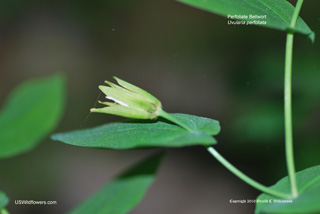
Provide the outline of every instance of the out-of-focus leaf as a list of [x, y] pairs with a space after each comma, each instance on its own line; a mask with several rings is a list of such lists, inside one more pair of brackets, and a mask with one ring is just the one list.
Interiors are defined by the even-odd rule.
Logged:
[[[299, 195], [297, 198], [281, 199], [265, 194], [261, 194], [257, 199], [262, 203], [257, 203], [255, 214], [275, 214], [273, 213], [281, 214], [297, 214], [320, 213], [320, 175], [320, 166], [316, 166], [301, 171], [296, 174]], [[273, 186], [271, 188], [280, 192], [290, 194], [290, 185], [288, 177], [284, 177]], [[282, 201], [284, 200], [290, 200], [288, 201]]]
[[122, 214], [126, 213], [135, 207], [142, 199], [149, 187], [152, 183], [155, 177], [155, 174], [160, 163], [163, 155], [162, 154], [158, 154], [145, 160], [126, 171], [125, 173], [115, 179], [97, 192], [83, 203], [70, 212], [70, 214], [86, 214], [90, 213], [101, 214]]
[[235, 120], [232, 127], [234, 132], [237, 137], [238, 135], [238, 140], [244, 142], [263, 142], [268, 143], [277, 142], [276, 140], [282, 137], [284, 130], [283, 113], [283, 109], [280, 105], [278, 106], [272, 103], [266, 103], [242, 114], [237, 118]]
[[9, 199], [4, 192], [0, 191], [0, 211], [2, 207], [3, 208], [9, 203]]
[[195, 131], [190, 132], [179, 126], [175, 125], [159, 120], [155, 121], [149, 120], [150, 121], [137, 120], [125, 122], [111, 123], [93, 128], [62, 133], [54, 134], [52, 137], [53, 140], [58, 140], [65, 143], [78, 146], [98, 148], [117, 149], [130, 149], [142, 147], [178, 147], [194, 145], [211, 145], [216, 143], [216, 140], [210, 135], [217, 135], [220, 130], [219, 122], [218, 121], [207, 118], [184, 114], [171, 114], [177, 119], [181, 121]]
[[57, 124], [61, 117], [63, 110], [65, 98], [65, 80], [63, 76], [59, 74], [51, 76], [52, 77], [31, 80], [21, 84], [10, 94], [3, 107], [0, 113], [0, 158], [5, 158], [20, 154], [31, 149], [52, 130]]
[[291, 29], [290, 24], [294, 10], [294, 8], [288, 1], [284, 0], [177, 0], [180, 2], [214, 13], [224, 16], [233, 15], [256, 15], [260, 16], [266, 15], [266, 19], [259, 19], [255, 18], [249, 19], [239, 18], [239, 20], [250, 21], [261, 21], [266, 20], [266, 24], [260, 25], [259, 26], [271, 28], [286, 31], [290, 29], [296, 32], [308, 35], [311, 40], [314, 41], [314, 34], [306, 23], [299, 17], [297, 21], [295, 29]]

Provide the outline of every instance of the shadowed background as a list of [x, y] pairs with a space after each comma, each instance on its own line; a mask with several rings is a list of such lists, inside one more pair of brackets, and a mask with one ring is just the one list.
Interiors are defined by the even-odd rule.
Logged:
[[[217, 138], [219, 143], [216, 147], [223, 155], [240, 169], [263, 184], [271, 185], [286, 175], [284, 148], [282, 99], [285, 38], [284, 32], [252, 26], [228, 26], [227, 19], [172, 1], [44, 1], [5, 0], [0, 2], [0, 105], [14, 86], [29, 78], [45, 76], [57, 71], [63, 71], [68, 79], [68, 98], [65, 114], [56, 131], [67, 131], [125, 119], [103, 114], [89, 114], [89, 109], [94, 106], [100, 93], [97, 86], [113, 76], [117, 76], [146, 90], [161, 100], [166, 111], [194, 114], [219, 120], [223, 130]], [[0, 160], [0, 188], [7, 193], [11, 200], [8, 210], [14, 213], [64, 213], [78, 204], [123, 170], [156, 150], [140, 150], [122, 151], [98, 150], [75, 147], [52, 141], [48, 137], [31, 152], [13, 158]], [[143, 200], [131, 213], [136, 214], [170, 214], [253, 213], [254, 204], [230, 204], [229, 199], [255, 199], [259, 193], [228, 172], [201, 147], [189, 147], [181, 149], [167, 149], [167, 155], [158, 173], [157, 179]], [[306, 36], [297, 35], [295, 39], [293, 72], [295, 151], [297, 170], [319, 164], [320, 86], [320, 58], [318, 36], [320, 30], [319, 1], [313, 0], [304, 2], [301, 15], [316, 34], [316, 41], [313, 46]], [[56, 200], [58, 205], [14, 205], [14, 200]]]

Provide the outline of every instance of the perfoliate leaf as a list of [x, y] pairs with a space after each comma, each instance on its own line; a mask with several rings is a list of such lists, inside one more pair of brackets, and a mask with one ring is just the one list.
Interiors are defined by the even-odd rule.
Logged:
[[[176, 0], [178, 1], [200, 9], [201, 9], [220, 15], [227, 17], [238, 15], [237, 20], [250, 21], [266, 21], [266, 24], [260, 24], [259, 26], [271, 28], [284, 31], [291, 30], [303, 34], [308, 35], [311, 40], [314, 41], [315, 36], [307, 24], [299, 17], [296, 24], [296, 26], [293, 30], [290, 26], [290, 24], [294, 10], [294, 7], [288, 1], [284, 0]], [[260, 16], [266, 16], [266, 19], [258, 18], [254, 18], [255, 15]], [[252, 14], [252, 18], [248, 17]], [[243, 18], [247, 16], [247, 18]]]
[[170, 114], [194, 131], [189, 131], [177, 125], [161, 120], [146, 120], [148, 121], [138, 120], [123, 122], [111, 123], [93, 128], [73, 131], [64, 133], [59, 133], [52, 136], [52, 140], [57, 140], [69, 144], [79, 146], [96, 148], [117, 149], [131, 149], [145, 147], [179, 147], [195, 145], [211, 145], [216, 143], [216, 140], [210, 135], [217, 135], [220, 130], [219, 122], [215, 120], [207, 118], [184, 114]]
[[[299, 197], [295, 198], [281, 199], [266, 194], [262, 194], [257, 198], [260, 202], [256, 204], [255, 214], [275, 214], [273, 213], [281, 214], [297, 214], [320, 213], [320, 166], [316, 166], [301, 171], [296, 173], [296, 177], [298, 188]], [[271, 188], [278, 191], [290, 194], [290, 185], [288, 177], [284, 177], [273, 186]]]

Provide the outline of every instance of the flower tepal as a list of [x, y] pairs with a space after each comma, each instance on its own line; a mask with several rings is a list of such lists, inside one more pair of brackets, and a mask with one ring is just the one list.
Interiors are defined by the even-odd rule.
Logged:
[[156, 98], [149, 93], [142, 89], [138, 87], [116, 77], [113, 77], [119, 85], [113, 83], [108, 81], [104, 82], [108, 84], [108, 86], [100, 85], [99, 88], [106, 96], [107, 99], [111, 101], [107, 102], [103, 102], [99, 101], [99, 103], [106, 105], [108, 107], [98, 108], [92, 108], [91, 111], [92, 112], [104, 113], [116, 115], [129, 118], [140, 119], [152, 119], [157, 118], [159, 112], [162, 108], [161, 102]]

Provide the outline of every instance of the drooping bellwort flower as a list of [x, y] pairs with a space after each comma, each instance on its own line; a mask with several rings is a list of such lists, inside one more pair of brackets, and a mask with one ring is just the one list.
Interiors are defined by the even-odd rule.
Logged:
[[108, 107], [98, 108], [92, 108], [90, 112], [95, 112], [111, 114], [129, 118], [140, 119], [153, 119], [157, 118], [162, 110], [162, 105], [160, 101], [149, 93], [142, 89], [125, 81], [120, 79], [121, 78], [113, 77], [119, 85], [113, 83], [108, 81], [104, 82], [108, 84], [108, 86], [100, 85], [99, 88], [106, 96], [106, 98], [113, 102], [103, 102], [99, 101], [99, 103], [106, 105]]

